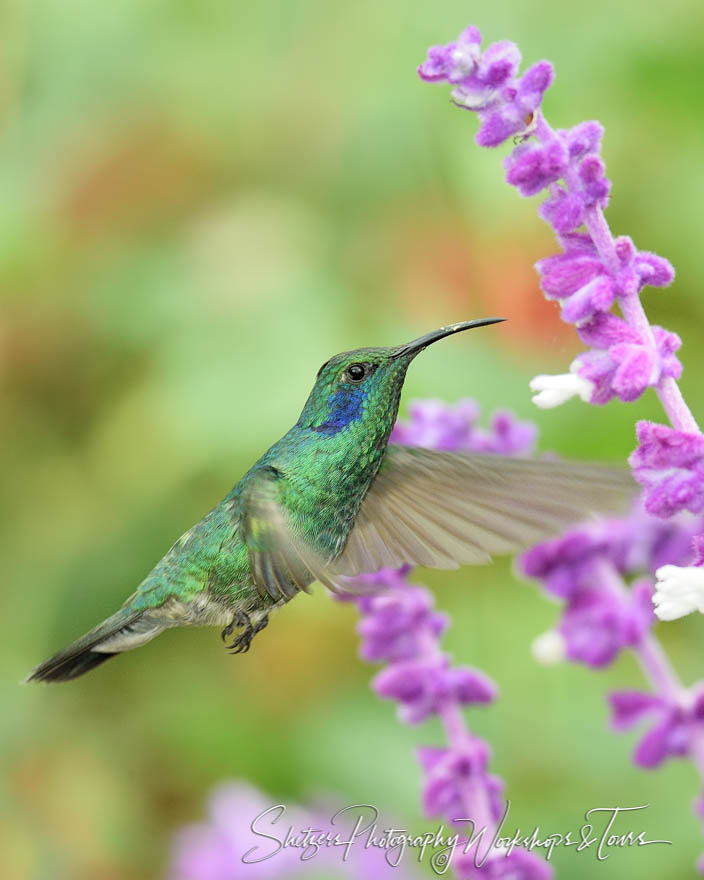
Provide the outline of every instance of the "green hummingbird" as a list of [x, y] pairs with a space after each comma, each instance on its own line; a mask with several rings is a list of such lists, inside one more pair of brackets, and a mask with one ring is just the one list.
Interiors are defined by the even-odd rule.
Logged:
[[632, 478], [620, 469], [599, 465], [451, 453], [389, 444], [406, 372], [412, 360], [429, 345], [454, 333], [504, 320], [490, 318], [448, 325], [401, 346], [363, 348], [335, 355], [320, 368], [313, 388], [295, 425], [255, 463], [222, 501], [179, 538], [118, 611], [82, 637], [35, 668], [26, 680], [61, 681], [76, 678], [119, 653], [144, 645], [170, 626], [219, 625], [231, 652], [247, 651], [254, 636], [267, 625], [269, 615], [317, 580], [332, 590], [348, 590], [347, 577], [405, 564], [442, 568], [488, 561], [492, 554], [512, 553], [556, 533], [589, 512], [604, 511], [632, 493]]

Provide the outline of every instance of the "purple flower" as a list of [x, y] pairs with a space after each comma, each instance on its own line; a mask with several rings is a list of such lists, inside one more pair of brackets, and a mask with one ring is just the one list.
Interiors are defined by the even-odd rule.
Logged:
[[[519, 560], [520, 571], [529, 576], [540, 579], [548, 592], [567, 601], [558, 631], [563, 638], [567, 658], [594, 667], [608, 665], [624, 647], [637, 645], [653, 622], [650, 580], [637, 582], [630, 593], [614, 588], [614, 576], [617, 572], [632, 573], [634, 565], [647, 565], [661, 536], [636, 513], [632, 526], [630, 521], [609, 520], [595, 525], [572, 529], [561, 538], [537, 545], [525, 553]], [[630, 538], [637, 531], [642, 536], [637, 555], [631, 553]], [[686, 549], [686, 538], [682, 538], [679, 549]]]
[[[486, 771], [490, 756], [490, 750], [485, 742], [474, 736], [468, 735], [462, 745], [452, 748], [422, 747], [418, 749], [418, 757], [425, 774], [425, 780], [423, 792], [423, 806], [425, 815], [429, 818], [442, 817], [451, 822], [459, 819], [472, 818], [466, 815], [465, 793], [467, 785], [478, 781], [482, 784], [486, 783]], [[499, 813], [492, 818], [497, 819], [501, 814], [503, 807], [498, 803]]]
[[451, 83], [460, 81], [471, 75], [476, 69], [480, 55], [481, 34], [477, 28], [470, 26], [455, 41], [443, 46], [436, 45], [429, 48], [426, 61], [418, 67], [418, 75], [427, 82], [434, 82], [445, 81]]
[[518, 421], [511, 412], [504, 410], [498, 410], [491, 416], [489, 430], [476, 429], [470, 438], [466, 446], [467, 451], [500, 455], [522, 456], [532, 454], [535, 448], [537, 437], [537, 429], [534, 423], [526, 421]]
[[406, 588], [381, 593], [369, 598], [364, 608], [364, 614], [356, 628], [361, 637], [360, 656], [368, 662], [391, 661], [403, 660], [417, 656], [422, 648], [421, 641], [429, 634], [433, 637], [439, 637], [447, 627], [447, 617], [434, 611], [432, 600], [427, 591], [417, 587], [406, 586]]
[[543, 146], [535, 146], [531, 144], [523, 144], [517, 147], [505, 161], [506, 175], [507, 182], [516, 187], [523, 196], [528, 197], [536, 194], [550, 184], [562, 177], [567, 167], [568, 153], [562, 142], [557, 138], [550, 143]]
[[[362, 638], [360, 652], [365, 659], [387, 661], [387, 666], [376, 675], [372, 687], [380, 697], [397, 701], [399, 719], [412, 725], [436, 714], [444, 725], [449, 747], [423, 747], [417, 752], [425, 777], [423, 801], [426, 814], [443, 816], [449, 820], [472, 819], [478, 828], [486, 827], [490, 840], [503, 808], [503, 781], [487, 772], [489, 747], [465, 728], [460, 710], [462, 706], [486, 704], [496, 699], [496, 685], [481, 671], [464, 666], [451, 666], [449, 657], [441, 651], [439, 641], [447, 620], [436, 612], [429, 592], [406, 583], [407, 570], [396, 572], [385, 570], [358, 579], [366, 589], [382, 589], [378, 595], [366, 595], [356, 599], [361, 615], [358, 630]], [[453, 407], [434, 401], [412, 404], [410, 420], [396, 424], [393, 441], [449, 449], [498, 454], [525, 454], [534, 447], [536, 432], [532, 424], [519, 422], [508, 412], [495, 412], [487, 429], [479, 428], [477, 404], [463, 400]], [[534, 875], [552, 877], [549, 867], [546, 873]], [[528, 861], [541, 862], [533, 855]]]
[[599, 154], [604, 131], [603, 126], [597, 121], [584, 121], [567, 130], [557, 130], [557, 135], [564, 143], [568, 151], [571, 160], [578, 160], [592, 154]]
[[[603, 130], [601, 124], [592, 121], [579, 124], [571, 129], [556, 131], [556, 140], [563, 145], [568, 157], [562, 172], [554, 180], [570, 177], [570, 186], [562, 186], [550, 180], [549, 196], [539, 207], [539, 215], [550, 224], [560, 236], [572, 232], [584, 223], [586, 208], [597, 206], [605, 208], [610, 186], [605, 178], [603, 165], [598, 158]], [[534, 194], [546, 186], [535, 188]], [[515, 185], [516, 181], [508, 180]], [[565, 315], [565, 320], [571, 319]]]
[[598, 207], [602, 209], [606, 207], [612, 183], [605, 177], [605, 165], [599, 156], [588, 156], [579, 163], [577, 170], [577, 180], [578, 184], [577, 191], [581, 197], [585, 209]]
[[646, 510], [655, 516], [668, 517], [682, 510], [698, 513], [704, 510], [704, 436], [641, 420], [637, 425], [638, 446], [629, 459], [636, 479], [644, 488], [643, 498]]
[[556, 598], [568, 599], [600, 583], [599, 570], [604, 558], [608, 559], [612, 549], [609, 538], [588, 527], [580, 527], [569, 531], [560, 538], [536, 545], [521, 556], [518, 561], [519, 569], [526, 576], [541, 580], [545, 589]]
[[251, 828], [253, 820], [258, 818], [257, 826], [260, 832], [269, 833], [275, 838], [291, 827], [295, 836], [303, 840], [308, 829], [333, 836], [337, 833], [352, 831], [331, 823], [331, 816], [340, 808], [333, 806], [325, 814], [286, 805], [285, 818], [280, 810], [274, 809], [280, 802], [265, 798], [261, 792], [243, 783], [232, 782], [220, 785], [211, 795], [207, 821], [181, 830], [176, 836], [168, 880], [233, 880], [237, 878], [252, 878], [258, 880], [300, 879], [312, 876], [348, 878], [352, 880], [379, 880], [383, 878], [405, 880], [418, 876], [408, 865], [409, 858], [399, 868], [387, 862], [385, 850], [378, 847], [365, 847], [363, 839], [349, 850], [349, 858], [345, 860], [340, 847], [321, 845], [316, 852], [315, 847], [283, 847], [271, 857], [261, 859], [275, 849], [262, 843], [261, 835], [256, 835]]
[[[702, 527], [701, 520], [688, 517], [666, 521], [649, 516], [637, 507], [628, 518], [604, 520], [572, 529], [560, 538], [537, 545], [519, 557], [519, 568], [523, 574], [540, 580], [549, 594], [567, 600], [558, 629], [567, 659], [597, 667], [609, 664], [623, 647], [638, 647], [654, 621], [652, 602], [653, 588], [651, 575], [675, 566], [662, 566], [663, 562], [687, 564], [692, 558], [692, 538]], [[635, 578], [631, 590], [627, 591], [621, 586], [620, 577]]]
[[681, 344], [679, 337], [657, 326], [652, 326], [652, 341], [613, 314], [598, 311], [578, 326], [578, 332], [582, 340], [595, 348], [578, 356], [573, 365], [578, 374], [592, 384], [591, 403], [604, 404], [615, 396], [626, 402], [634, 400], [641, 395], [647, 387], [656, 385], [665, 377], [679, 378], [682, 367], [675, 354]]
[[451, 703], [466, 705], [491, 702], [496, 694], [496, 687], [490, 679], [478, 671], [465, 667], [449, 667], [449, 657], [439, 656], [394, 662], [379, 673], [372, 682], [375, 692], [383, 698], [396, 700], [399, 704], [399, 716], [402, 721], [412, 724], [421, 722], [432, 714], [437, 714], [444, 705]]
[[[254, 818], [275, 804], [273, 800], [268, 802], [259, 791], [244, 783], [222, 783], [211, 795], [208, 819], [205, 823], [189, 826], [180, 831], [175, 840], [173, 860], [169, 880], [227, 880], [234, 876], [252, 877], [258, 880], [271, 880], [291, 874], [300, 866], [298, 855], [291, 850], [281, 852], [279, 858], [248, 865], [242, 863], [243, 856], [254, 846], [258, 845], [258, 839], [251, 831], [251, 823]], [[291, 821], [305, 827], [300, 811], [294, 810]]]
[[612, 724], [616, 730], [626, 731], [648, 716], [654, 716], [655, 722], [638, 743], [634, 752], [634, 763], [648, 769], [657, 767], [669, 757], [680, 757], [689, 754], [693, 731], [701, 726], [704, 721], [704, 692], [701, 687], [683, 693], [679, 702], [670, 701], [660, 696], [633, 691], [614, 692], [608, 696], [612, 714]]
[[608, 588], [594, 588], [581, 591], [572, 596], [568, 602], [558, 629], [564, 639], [568, 659], [596, 668], [610, 664], [624, 647], [636, 645], [648, 630], [653, 620], [650, 582], [642, 589], [634, 593], [618, 593]]
[[412, 401], [409, 407], [409, 421], [399, 421], [395, 424], [390, 440], [397, 443], [421, 446], [442, 450], [454, 450], [467, 448], [476, 429], [479, 417], [479, 408], [474, 401], [465, 399], [459, 401], [454, 405], [448, 405], [442, 401], [429, 399], [422, 401]]
[[542, 102], [543, 94], [552, 83], [554, 76], [552, 65], [546, 61], [541, 61], [529, 68], [519, 80], [503, 89], [499, 99], [485, 108], [478, 108], [463, 100], [457, 89], [453, 95], [458, 104], [469, 109], [479, 109], [481, 124], [476, 136], [477, 145], [488, 147], [498, 146], [513, 135], [521, 134], [531, 129], [536, 113]]
[[427, 59], [418, 69], [419, 76], [427, 82], [447, 82], [455, 86], [452, 93], [453, 100], [460, 107], [478, 112], [481, 122], [476, 141], [482, 146], [496, 146], [511, 136], [522, 132], [531, 125], [534, 115], [540, 106], [543, 94], [553, 81], [553, 67], [546, 61], [541, 61], [529, 68], [521, 78], [517, 77], [521, 56], [516, 44], [506, 41], [493, 43], [482, 53], [480, 49], [481, 35], [477, 28], [471, 27], [463, 32], [457, 40], [444, 46], [434, 46], [429, 49]]
[[439, 450], [512, 455], [528, 455], [534, 451], [538, 431], [532, 422], [518, 420], [512, 413], [506, 410], [498, 410], [492, 415], [488, 430], [479, 425], [480, 410], [475, 400], [463, 399], [452, 405], [436, 400], [413, 401], [409, 408], [409, 419], [405, 421], [399, 420], [392, 431], [391, 442], [431, 448]]
[[[673, 619], [695, 609], [704, 611], [704, 531], [700, 520], [682, 520], [681, 511], [704, 512], [704, 438], [676, 383], [683, 370], [676, 355], [681, 343], [677, 335], [649, 323], [639, 296], [645, 286], [666, 287], [675, 277], [671, 263], [650, 251], [639, 250], [628, 236], [614, 238], [604, 216], [611, 188], [600, 153], [603, 130], [597, 122], [585, 122], [566, 130], [553, 130], [541, 113], [542, 93], [552, 79], [551, 66], [542, 61], [519, 80], [515, 69], [500, 90], [462, 100], [462, 82], [452, 93], [459, 105], [478, 111], [481, 122], [477, 142], [492, 147], [513, 134], [520, 134], [519, 142], [505, 163], [507, 181], [527, 197], [544, 190], [548, 193], [538, 212], [554, 228], [562, 251], [537, 263], [545, 296], [560, 303], [563, 319], [576, 325], [581, 340], [590, 347], [572, 362], [569, 374], [536, 376], [530, 383], [538, 406], [548, 409], [577, 396], [593, 404], [604, 404], [615, 397], [629, 403], [653, 386], [673, 427], [638, 423], [638, 447], [630, 458], [647, 513], [662, 517], [679, 516], [663, 529], [639, 509], [626, 519], [572, 529], [559, 540], [542, 544], [525, 553], [520, 563], [525, 573], [541, 580], [549, 594], [567, 600], [559, 627], [538, 640], [537, 654], [549, 660], [563, 655], [596, 667], [609, 663], [624, 646], [632, 647], [655, 691], [652, 695], [631, 693], [612, 697], [616, 725], [625, 726], [652, 712], [656, 721], [637, 747], [634, 760], [642, 766], [655, 767], [670, 755], [690, 755], [704, 779], [704, 698], [700, 686], [686, 693], [651, 632], [653, 601], [660, 619]], [[480, 65], [478, 36], [475, 32], [473, 74]], [[526, 101], [528, 75], [534, 77], [533, 99]], [[485, 871], [491, 873], [501, 860], [491, 859]], [[652, 578], [644, 574], [657, 573], [657, 591], [653, 593]], [[468, 862], [466, 877], [480, 875]], [[630, 591], [624, 578], [636, 577]], [[511, 876], [525, 876], [518, 867]]]
[[554, 875], [551, 867], [544, 861], [527, 850], [515, 848], [508, 855], [497, 851], [492, 858], [488, 858], [478, 869], [475, 865], [475, 857], [473, 853], [461, 854], [453, 863], [457, 876], [462, 880], [552, 880]]
[[[541, 277], [541, 285], [547, 298], [559, 300], [562, 305], [564, 319], [571, 323], [581, 324], [596, 314], [610, 309], [617, 297], [636, 295], [646, 283], [655, 286], [667, 286], [675, 275], [668, 261], [647, 252], [637, 252], [629, 238], [625, 237], [616, 240], [615, 247], [619, 265], [616, 271], [610, 270], [604, 263], [594, 245], [584, 236], [577, 235], [568, 238], [566, 251], [538, 261], [536, 267]], [[622, 341], [643, 342], [642, 338], [624, 322], [621, 322]]]
[[562, 186], [555, 184], [550, 189], [550, 196], [538, 207], [539, 215], [557, 231], [558, 235], [571, 232], [582, 224], [584, 219], [584, 203], [580, 194], [571, 192]]

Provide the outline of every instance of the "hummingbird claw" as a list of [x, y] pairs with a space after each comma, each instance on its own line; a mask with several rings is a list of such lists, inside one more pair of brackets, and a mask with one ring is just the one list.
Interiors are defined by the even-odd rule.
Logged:
[[268, 620], [268, 616], [263, 616], [256, 624], [252, 624], [250, 617], [245, 612], [239, 611], [235, 613], [232, 621], [223, 630], [221, 634], [222, 641], [225, 641], [232, 633], [236, 627], [243, 627], [243, 632], [234, 639], [230, 645], [226, 646], [227, 650], [233, 654], [245, 653], [249, 651], [253, 639], [256, 634], [266, 627]]

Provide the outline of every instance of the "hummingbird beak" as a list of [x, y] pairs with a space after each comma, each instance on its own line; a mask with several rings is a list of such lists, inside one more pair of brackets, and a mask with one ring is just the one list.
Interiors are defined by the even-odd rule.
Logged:
[[507, 319], [491, 317], [472, 321], [455, 323], [441, 328], [418, 338], [404, 345], [399, 346], [394, 352], [393, 357], [397, 357], [414, 356], [428, 346], [437, 341], [457, 332], [493, 324], [505, 321]]

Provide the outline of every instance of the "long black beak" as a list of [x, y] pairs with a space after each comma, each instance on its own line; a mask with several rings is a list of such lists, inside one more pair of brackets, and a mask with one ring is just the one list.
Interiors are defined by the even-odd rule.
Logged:
[[393, 355], [393, 358], [417, 354], [431, 344], [452, 334], [466, 330], [489, 325], [505, 321], [507, 319], [493, 317], [471, 321], [455, 323], [431, 332], [397, 348]]

